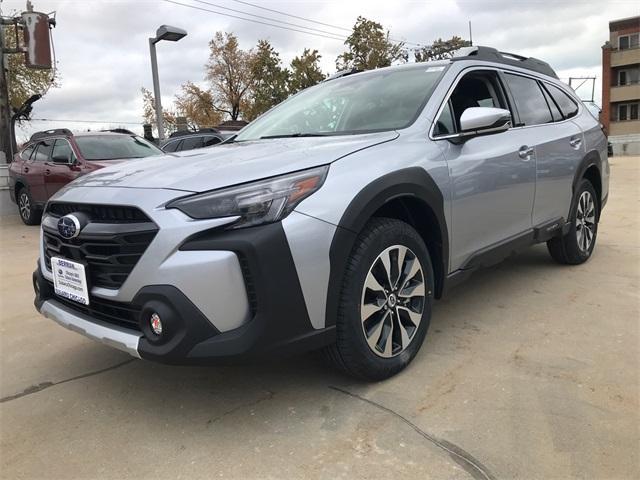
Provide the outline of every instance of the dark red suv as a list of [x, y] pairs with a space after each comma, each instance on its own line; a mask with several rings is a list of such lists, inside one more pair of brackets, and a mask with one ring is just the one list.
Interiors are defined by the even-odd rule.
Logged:
[[18, 204], [20, 216], [23, 222], [28, 225], [38, 224], [44, 207], [47, 201], [54, 193], [77, 177], [98, 169], [126, 160], [164, 154], [159, 148], [142, 138], [132, 133], [124, 131], [94, 132], [73, 133], [65, 128], [35, 133], [21, 151], [16, 154], [9, 168], [11, 193], [12, 200]]

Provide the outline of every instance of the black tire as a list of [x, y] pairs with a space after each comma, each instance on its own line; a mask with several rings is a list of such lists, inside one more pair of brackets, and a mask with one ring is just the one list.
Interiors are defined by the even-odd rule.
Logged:
[[[569, 218], [570, 228], [568, 233], [564, 236], [551, 239], [547, 243], [548, 250], [552, 258], [560, 264], [577, 265], [586, 262], [591, 256], [596, 243], [599, 217], [600, 215], [599, 207], [600, 201], [593, 186], [589, 180], [583, 179], [576, 190], [573, 199]], [[584, 237], [580, 235], [580, 231], [585, 229], [585, 224], [581, 222], [580, 206], [580, 202], [584, 195], [589, 195], [593, 201], [593, 223], [587, 222], [588, 226], [585, 231], [592, 232], [591, 240], [585, 249], [585, 243], [580, 243]]]
[[[420, 235], [409, 225], [399, 220], [386, 218], [374, 218], [365, 227], [356, 240], [348, 261], [340, 295], [336, 328], [337, 342], [325, 348], [324, 357], [331, 365], [352, 376], [367, 380], [381, 380], [393, 376], [405, 368], [417, 354], [425, 338], [430, 321], [433, 298], [433, 270], [430, 255]], [[379, 340], [389, 348], [376, 354], [367, 341], [365, 330], [367, 323], [361, 316], [361, 305], [371, 290], [364, 287], [376, 267], [380, 269], [379, 256], [388, 250], [389, 258], [399, 259], [401, 255], [405, 259], [397, 261], [395, 272], [397, 290], [391, 289], [378, 300], [388, 314], [380, 310], [370, 316], [381, 315], [383, 320], [376, 320], [376, 332], [380, 332]], [[412, 277], [408, 274], [417, 258], [421, 270]], [[412, 327], [415, 323], [406, 321], [412, 313], [419, 320], [417, 328]], [[415, 285], [424, 292], [424, 296], [411, 296], [417, 291]], [[399, 246], [408, 249], [404, 255], [394, 248]], [[385, 337], [387, 341], [382, 340], [386, 326], [392, 327]], [[396, 299], [393, 303], [396, 307], [390, 308], [389, 300], [392, 295]], [[387, 358], [379, 356], [397, 351]], [[375, 333], [369, 333], [369, 338], [372, 342]], [[374, 295], [381, 296], [382, 290], [375, 289], [381, 292]], [[378, 309], [378, 303], [371, 303]], [[420, 304], [423, 311], [420, 317]], [[410, 337], [402, 336], [408, 332]]]
[[25, 186], [18, 191], [16, 198], [20, 217], [25, 225], [37, 225], [40, 223], [42, 212], [36, 208], [30, 193]]

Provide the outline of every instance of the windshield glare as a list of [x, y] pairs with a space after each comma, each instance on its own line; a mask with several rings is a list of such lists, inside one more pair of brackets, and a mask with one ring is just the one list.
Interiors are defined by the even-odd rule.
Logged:
[[127, 135], [98, 135], [94, 136], [76, 136], [75, 140], [82, 155], [86, 160], [111, 160], [120, 159], [141, 158], [156, 155], [162, 155], [163, 153], [159, 148], [139, 137]]
[[393, 130], [407, 127], [415, 120], [442, 74], [445, 67], [422, 64], [411, 68], [384, 70], [369, 72], [332, 80], [308, 89], [287, 100], [250, 124], [236, 137], [236, 141], [256, 140], [262, 137], [330, 134], [364, 133], [372, 131]]

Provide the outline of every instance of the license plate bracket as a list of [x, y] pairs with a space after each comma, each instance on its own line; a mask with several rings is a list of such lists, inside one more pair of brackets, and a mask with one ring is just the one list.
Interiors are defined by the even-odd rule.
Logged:
[[51, 267], [53, 275], [55, 293], [62, 297], [84, 305], [89, 305], [89, 288], [88, 284], [85, 264], [59, 257], [51, 257]]

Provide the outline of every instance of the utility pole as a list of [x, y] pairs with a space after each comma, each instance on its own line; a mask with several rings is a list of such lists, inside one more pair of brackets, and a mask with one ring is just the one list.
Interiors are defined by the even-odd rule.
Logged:
[[11, 114], [8, 95], [8, 85], [6, 76], [5, 57], [5, 21], [1, 16], [0, 11], [0, 163], [10, 162], [12, 155], [12, 144], [10, 132], [10, 118]]

